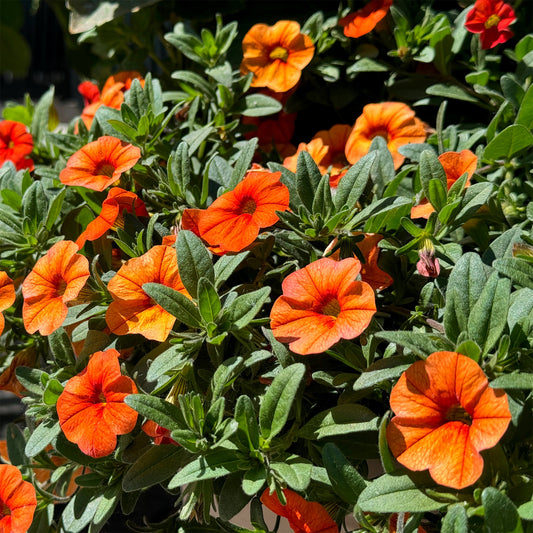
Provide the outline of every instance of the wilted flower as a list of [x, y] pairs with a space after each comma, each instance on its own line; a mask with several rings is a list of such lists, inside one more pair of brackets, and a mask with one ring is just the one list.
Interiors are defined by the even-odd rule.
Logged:
[[416, 265], [419, 274], [425, 277], [436, 278], [440, 273], [440, 265], [438, 260], [435, 256], [435, 250], [432, 242], [428, 239], [424, 239], [422, 247], [419, 250], [419, 260]]

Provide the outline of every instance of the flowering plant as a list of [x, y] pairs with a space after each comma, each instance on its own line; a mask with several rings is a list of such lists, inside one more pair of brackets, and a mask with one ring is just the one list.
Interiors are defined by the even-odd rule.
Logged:
[[[0, 388], [21, 397], [25, 415], [8, 425], [0, 450], [0, 532], [102, 532], [115, 519], [137, 532], [271, 532], [287, 526], [297, 533], [333, 533], [362, 531], [533, 532], [533, 462], [531, 428], [533, 377], [533, 191], [530, 178], [533, 141], [533, 34], [526, 34], [533, 13], [528, 3], [491, 0], [457, 3], [374, 0], [313, 13], [298, 20], [224, 22], [219, 14], [201, 27], [191, 14], [168, 26], [170, 3], [141, 2], [128, 17], [77, 12], [73, 1], [71, 29], [116, 67], [106, 80], [84, 80], [79, 89], [86, 107], [63, 129], [55, 120], [53, 87], [38, 100], [6, 105], [0, 131]], [[154, 74], [145, 70], [147, 56], [155, 62]]]

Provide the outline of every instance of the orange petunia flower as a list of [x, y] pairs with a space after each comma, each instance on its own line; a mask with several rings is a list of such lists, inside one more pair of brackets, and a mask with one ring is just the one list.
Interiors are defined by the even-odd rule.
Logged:
[[0, 464], [0, 532], [11, 533], [26, 533], [31, 525], [37, 504], [36, 493], [32, 484], [23, 480], [22, 475], [18, 468], [12, 465], [6, 464]]
[[200, 217], [198, 225], [200, 236], [210, 245], [217, 245], [223, 252], [239, 252], [254, 242], [259, 234], [260, 229], [271, 226], [280, 219], [275, 211], [284, 211], [288, 209], [289, 201], [289, 190], [280, 180], [281, 172], [273, 172], [252, 170], [248, 172], [244, 179], [231, 191], [225, 193], [215, 200]]
[[25, 327], [29, 334], [38, 331], [43, 335], [49, 335], [60, 327], [66, 318], [68, 310], [66, 303], [73, 300], [77, 297], [90, 275], [88, 259], [77, 253], [78, 247], [74, 242], [66, 240], [59, 242], [52, 246], [45, 256], [41, 257], [37, 262], [22, 284], [22, 290], [24, 301], [22, 313]]
[[374, 290], [382, 290], [392, 285], [393, 281], [391, 276], [379, 268], [378, 263], [380, 249], [377, 244], [383, 239], [383, 235], [369, 233], [364, 235], [363, 240], [357, 242], [356, 245], [364, 257], [365, 262], [361, 267], [361, 280], [369, 284]]
[[392, 4], [392, 0], [372, 0], [362, 8], [346, 16], [339, 20], [339, 25], [344, 28], [344, 35], [348, 37], [357, 38], [370, 33], [375, 27], [386, 15]]
[[89, 143], [69, 157], [66, 168], [62, 170], [59, 177], [62, 183], [69, 185], [81, 186], [98, 191], [102, 191], [119, 179], [122, 174], [132, 168], [142, 156], [139, 148], [125, 143], [117, 138], [109, 136], [103, 136], [95, 141]]
[[149, 216], [144, 203], [136, 194], [118, 187], [109, 190], [107, 198], [102, 202], [102, 210], [96, 219], [89, 223], [86, 229], [78, 238], [75, 242], [81, 250], [87, 240], [92, 241], [104, 235], [107, 231], [115, 226], [121, 227], [122, 223], [122, 214], [125, 210], [130, 213], [135, 213], [136, 216]]
[[287, 501], [286, 505], [282, 505], [276, 493], [270, 494], [268, 487], [262, 494], [260, 500], [267, 508], [279, 516], [286, 518], [295, 533], [339, 533], [338, 526], [321, 504], [317, 502], [309, 502], [290, 489], [284, 489], [283, 492]]
[[33, 160], [27, 157], [33, 150], [33, 140], [32, 136], [27, 130], [26, 126], [21, 123], [9, 120], [4, 120], [0, 122], [0, 167], [7, 161], [11, 161], [15, 166], [17, 170], [25, 169], [34, 170]]
[[364, 106], [362, 115], [356, 121], [346, 145], [346, 157], [352, 165], [368, 153], [372, 140], [377, 136], [381, 136], [387, 141], [387, 145], [392, 155], [395, 169], [399, 169], [405, 158], [398, 151], [398, 147], [411, 143], [423, 143], [426, 138], [426, 131], [424, 123], [416, 117], [414, 111], [405, 104], [398, 102], [383, 102], [385, 103], [369, 104]]
[[285, 278], [282, 285], [283, 293], [274, 303], [270, 315], [272, 332], [280, 342], [289, 343], [289, 347], [293, 352], [303, 355], [323, 352], [342, 339], [353, 339], [362, 333], [367, 327], [376, 311], [375, 296], [371, 286], [364, 282], [355, 280], [361, 271], [361, 262], [353, 257], [338, 261], [328, 258], [322, 258], [291, 274]]
[[142, 289], [144, 283], [159, 283], [177, 290], [189, 298], [190, 296], [184, 287], [179, 274], [175, 249], [169, 246], [159, 245], [152, 248], [142, 256], [130, 259], [123, 265], [109, 282], [108, 289], [113, 298], [113, 302], [109, 305], [106, 315], [106, 321], [111, 331], [117, 335], [140, 334], [149, 339], [162, 342], [166, 340], [175, 322], [176, 318], [153, 301]]
[[97, 85], [89, 81], [84, 81], [78, 85], [78, 92], [83, 96], [84, 100], [84, 105], [87, 106], [93, 103], [98, 101], [100, 97], [100, 92]]
[[10, 307], [15, 302], [16, 296], [13, 281], [9, 277], [6, 272], [0, 271], [0, 334], [2, 333], [5, 325], [5, 319], [2, 312]]
[[[454, 183], [465, 173], [469, 176], [464, 187], [470, 187], [470, 179], [474, 173], [477, 167], [478, 158], [474, 153], [469, 150], [463, 150], [460, 152], [451, 151], [441, 154], [438, 158], [445, 171], [447, 180], [447, 189], [449, 190]], [[431, 213], [435, 211], [433, 207], [425, 197], [420, 203], [412, 208], [410, 216], [412, 219], [419, 218], [428, 219]]]
[[[200, 238], [202, 238], [200, 233], [199, 224], [201, 219], [207, 211], [206, 209], [199, 209], [192, 208], [183, 210], [181, 221], [181, 229], [191, 231]], [[218, 255], [225, 255], [226, 253], [220, 246], [214, 245], [206, 245], [207, 249], [213, 254]], [[178, 235], [163, 236], [162, 244], [173, 246]]]
[[243, 59], [241, 65], [241, 74], [246, 75], [249, 71], [253, 73], [252, 87], [267, 87], [276, 92], [285, 92], [296, 86], [300, 79], [302, 70], [309, 64], [313, 57], [315, 49], [310, 36], [300, 33], [300, 25], [294, 21], [280, 20], [273, 27], [265, 24], [257, 24], [252, 27], [245, 36], [242, 43], [243, 53]]
[[34, 346], [31, 346], [22, 350], [15, 355], [12, 360], [9, 367], [0, 374], [0, 390], [8, 391], [19, 397], [22, 397], [25, 390], [24, 386], [19, 381], [16, 376], [16, 369], [23, 366], [33, 368], [35, 368], [38, 357], [36, 350]]
[[471, 10], [468, 12], [465, 23], [465, 28], [470, 32], [480, 34], [481, 43], [482, 49], [489, 49], [512, 38], [514, 34], [508, 27], [516, 20], [516, 16], [512, 6], [500, 0], [477, 0]]
[[132, 379], [121, 374], [119, 360], [119, 352], [114, 349], [93, 353], [87, 366], [80, 374], [69, 379], [57, 401], [56, 407], [61, 428], [66, 438], [79, 446], [82, 452], [94, 458], [105, 457], [113, 452], [117, 443], [117, 436], [129, 433], [135, 428], [138, 413], [123, 402], [124, 398], [130, 394], [137, 394], [137, 388]]
[[396, 416], [391, 421], [387, 429], [387, 439], [392, 452], [398, 461], [408, 469], [417, 471], [428, 469], [432, 478], [439, 484], [456, 489], [461, 489], [475, 483], [482, 474], [483, 459], [479, 452], [495, 446], [506, 431], [511, 419], [507, 398], [503, 390], [491, 388], [485, 375], [477, 363], [464, 355], [452, 352], [435, 352], [423, 361], [416, 362], [405, 371], [391, 391], [390, 404]]
[[178, 443], [171, 438], [169, 430], [161, 426], [155, 422], [151, 420], [147, 420], [142, 426], [142, 430], [149, 436], [153, 438], [154, 444], [158, 445], [165, 444], [169, 444], [178, 445]]
[[283, 166], [296, 174], [297, 168], [297, 162], [300, 153], [305, 151], [309, 153], [323, 175], [327, 171], [327, 167], [320, 163], [326, 158], [328, 153], [328, 148], [321, 138], [314, 138], [308, 143], [301, 143], [298, 145], [296, 153], [284, 159]]

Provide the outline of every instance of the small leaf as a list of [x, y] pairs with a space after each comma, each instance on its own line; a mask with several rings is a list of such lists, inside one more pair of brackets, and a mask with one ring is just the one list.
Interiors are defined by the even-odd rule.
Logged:
[[361, 158], [357, 163], [350, 168], [340, 181], [337, 190], [334, 200], [335, 205], [338, 210], [345, 206], [353, 208], [363, 192], [366, 186], [370, 176], [370, 172], [374, 163], [378, 157], [378, 152], [374, 151], [369, 153]]
[[498, 160], [500, 159], [509, 160], [517, 153], [533, 145], [533, 135], [526, 126], [519, 124], [515, 124], [509, 126], [502, 131], [493, 139], [489, 143], [486, 147], [483, 154], [483, 159], [488, 160]]
[[26, 444], [25, 451], [26, 456], [30, 457], [30, 458], [35, 456], [45, 449], [51, 442], [61, 431], [59, 421], [54, 418], [47, 418], [39, 424], [30, 436]]
[[155, 422], [161, 426], [171, 431], [186, 426], [180, 409], [174, 405], [160, 398], [143, 394], [131, 394], [125, 397], [124, 402], [141, 415]]
[[481, 500], [483, 504], [485, 512], [485, 528], [488, 533], [522, 533], [522, 528], [518, 512], [512, 501], [504, 494], [494, 487], [486, 487], [481, 494]]
[[468, 517], [465, 508], [462, 504], [455, 504], [450, 506], [449, 506], [447, 514], [442, 520], [441, 533], [469, 533], [468, 522]]

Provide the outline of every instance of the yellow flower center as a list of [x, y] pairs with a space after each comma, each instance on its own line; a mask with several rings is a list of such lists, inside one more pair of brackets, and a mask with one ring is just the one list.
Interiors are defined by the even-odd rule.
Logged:
[[64, 279], [60, 279], [57, 284], [57, 290], [56, 288], [57, 294], [57, 296], [63, 296], [64, 293], [67, 287], [67, 283]]
[[341, 307], [337, 299], [333, 298], [327, 302], [322, 308], [321, 313], [322, 311], [322, 314], [337, 318], [340, 313], [341, 309]]
[[253, 198], [246, 197], [242, 203], [241, 208], [241, 213], [252, 214], [256, 211], [257, 207], [257, 205]]
[[108, 177], [112, 177], [115, 170], [115, 168], [112, 164], [108, 163], [102, 163], [101, 165], [97, 167], [95, 174], [98, 175], [103, 175]]
[[489, 29], [497, 25], [500, 21], [500, 17], [497, 16], [499, 15], [493, 14], [485, 21], [484, 25], [486, 29]]
[[470, 426], [472, 422], [472, 418], [468, 412], [459, 404], [453, 404], [448, 410], [445, 415], [445, 419], [449, 421], [459, 421], [465, 424]]
[[274, 60], [279, 59], [285, 62], [287, 62], [289, 55], [288, 51], [285, 48], [277, 46], [269, 55], [269, 57]]
[[9, 141], [8, 146], [7, 144], [8, 149], [12, 149], [16, 146], [15, 145], [14, 141], [10, 140], [12, 141]]

